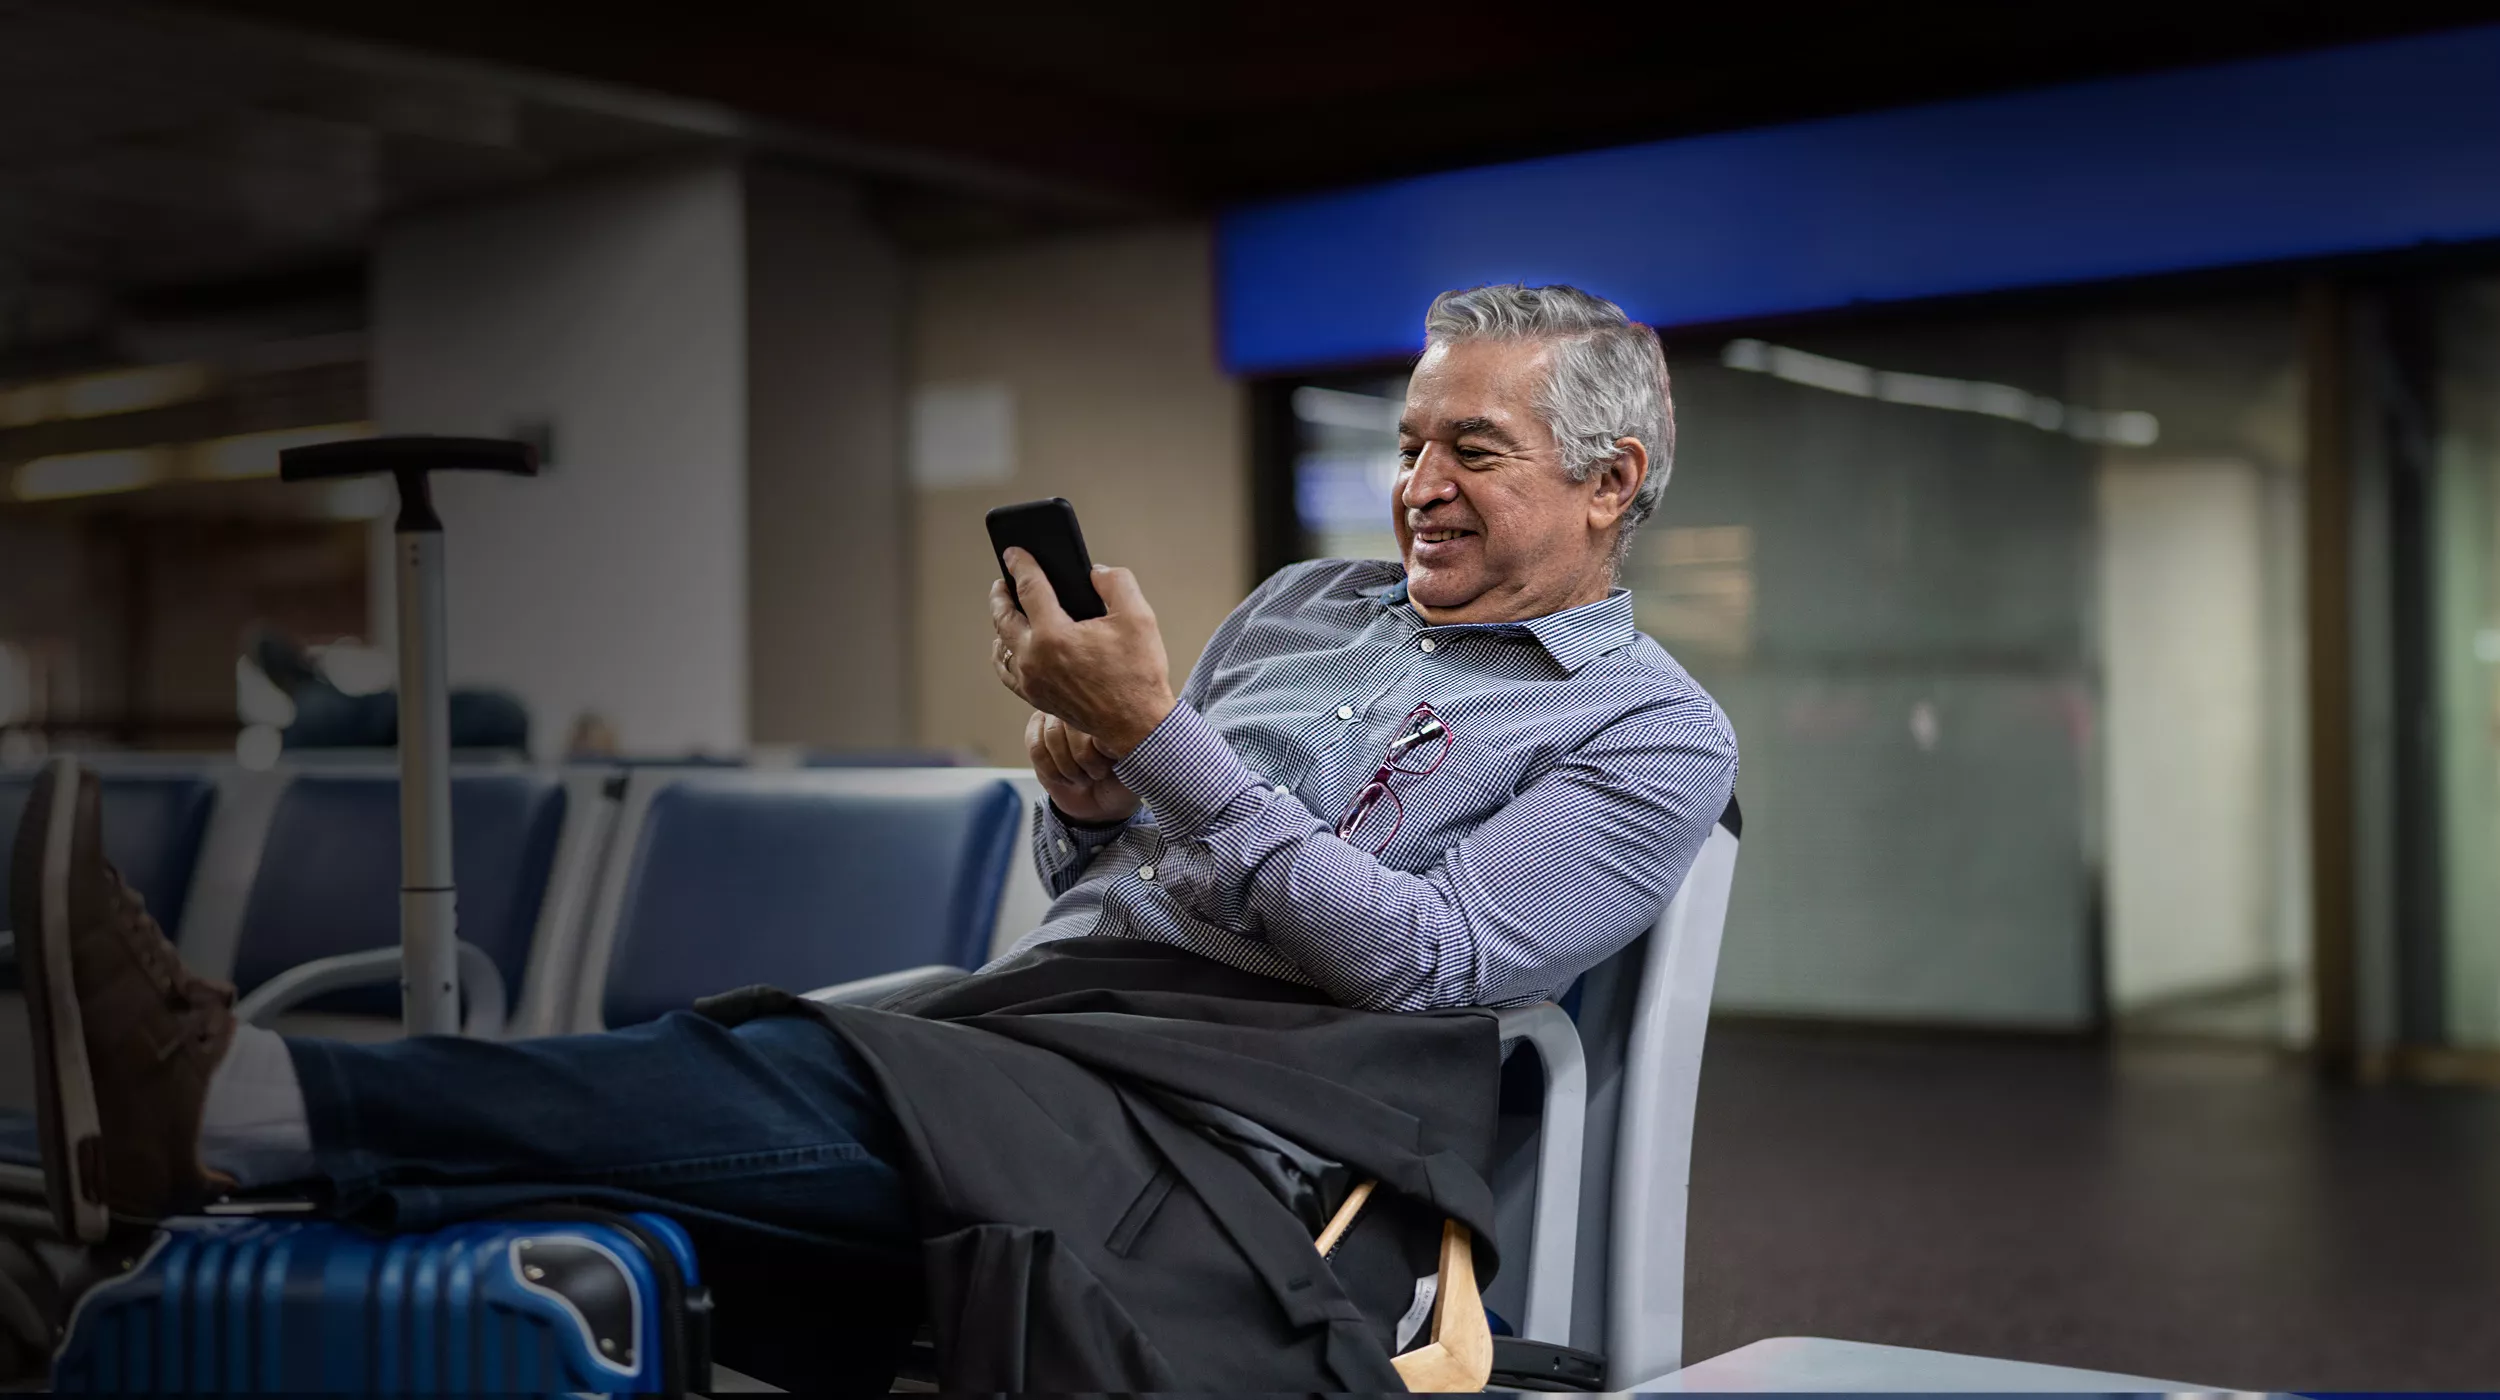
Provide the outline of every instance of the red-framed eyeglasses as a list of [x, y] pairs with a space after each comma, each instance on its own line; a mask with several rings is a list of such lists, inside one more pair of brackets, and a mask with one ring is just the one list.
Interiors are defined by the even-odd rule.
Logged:
[[[1447, 758], [1452, 746], [1452, 735], [1428, 704], [1418, 704], [1410, 713], [1387, 748], [1386, 758], [1369, 781], [1357, 794], [1334, 834], [1349, 841], [1384, 797], [1388, 800], [1394, 815], [1388, 831], [1371, 850], [1375, 856], [1385, 851], [1403, 825], [1403, 804], [1393, 785], [1395, 777], [1428, 777]], [[1415, 766], [1421, 752], [1430, 752], [1430, 762]]]

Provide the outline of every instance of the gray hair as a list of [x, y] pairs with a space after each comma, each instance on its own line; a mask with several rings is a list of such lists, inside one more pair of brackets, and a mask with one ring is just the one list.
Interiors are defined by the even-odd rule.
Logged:
[[1615, 304], [1568, 285], [1531, 286], [1506, 284], [1443, 292], [1430, 305], [1425, 322], [1427, 345], [1479, 340], [1529, 340], [1551, 346], [1550, 371], [1534, 405], [1552, 432], [1571, 480], [1585, 482], [1598, 465], [1616, 459], [1618, 439], [1638, 438], [1649, 451], [1649, 472], [1620, 520], [1614, 555], [1618, 569], [1636, 529], [1652, 515], [1672, 473], [1675, 432], [1669, 377], [1660, 343], [1651, 328], [1633, 321]]

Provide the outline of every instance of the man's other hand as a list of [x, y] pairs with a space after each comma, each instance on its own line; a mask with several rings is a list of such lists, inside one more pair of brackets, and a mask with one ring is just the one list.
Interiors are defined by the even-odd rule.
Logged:
[[1124, 822], [1138, 810], [1141, 800], [1112, 774], [1112, 760], [1090, 735], [1072, 727], [1058, 717], [1035, 710], [1025, 727], [1028, 753], [1034, 772], [1061, 815], [1079, 823], [1100, 824]]
[[1042, 570], [1026, 551], [1011, 547], [1004, 556], [1015, 590], [1001, 580], [990, 587], [995, 636], [992, 664], [1004, 684], [1028, 704], [1090, 736], [1094, 749], [1114, 760], [1123, 758], [1160, 724], [1178, 703], [1169, 683], [1167, 655], [1154, 614], [1129, 570], [1096, 565], [1091, 578], [1107, 609], [1103, 617], [1078, 622], [1066, 614]]

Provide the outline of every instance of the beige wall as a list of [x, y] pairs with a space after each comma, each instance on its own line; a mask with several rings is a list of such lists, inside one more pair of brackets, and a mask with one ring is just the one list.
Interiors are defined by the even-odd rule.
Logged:
[[982, 514], [995, 505], [1060, 494], [1076, 504], [1095, 560], [1133, 569], [1162, 623], [1176, 688], [1213, 630], [1252, 584], [1245, 392], [1216, 367], [1209, 230], [1193, 225], [1090, 235], [1012, 249], [928, 257], [917, 265], [910, 368], [915, 384], [992, 380], [1009, 385], [1016, 404], [1014, 476], [1002, 483], [914, 491], [914, 665], [918, 742], [971, 750], [1001, 763], [1021, 763], [1025, 708], [996, 683], [988, 663], [987, 583], [996, 575]]

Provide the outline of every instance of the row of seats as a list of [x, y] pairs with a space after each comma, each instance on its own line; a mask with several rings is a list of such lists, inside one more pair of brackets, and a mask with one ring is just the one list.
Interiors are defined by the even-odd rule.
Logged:
[[[903, 967], [939, 963], [972, 967], [1036, 922], [1045, 898], [1021, 853], [1032, 781], [1023, 771], [963, 768], [764, 771], [665, 767], [547, 769], [487, 765], [454, 770], [452, 805], [460, 931], [502, 974], [507, 1034], [528, 1035], [632, 1025], [727, 988], [765, 981], [801, 990]], [[230, 978], [246, 996], [290, 968], [323, 958], [395, 946], [398, 936], [398, 778], [391, 768], [320, 763], [252, 773], [226, 764], [123, 761], [102, 768], [106, 849], [200, 972]], [[367, 1039], [396, 1030], [395, 985], [328, 995], [281, 1026]], [[35, 774], [0, 771], [0, 840], [12, 841]]]
[[[680, 752], [603, 755], [593, 758], [574, 758], [571, 762], [622, 769], [652, 767], [761, 769], [980, 767], [978, 759], [959, 750], [942, 748], [816, 749], [782, 744], [736, 753]], [[341, 747], [288, 749], [287, 760], [297, 766], [352, 767], [394, 763], [397, 751], [389, 748]], [[531, 761], [526, 754], [510, 749], [474, 748], [454, 750], [454, 759], [482, 766], [528, 767]]]
[[[659, 767], [541, 768], [455, 765], [453, 825], [461, 936], [493, 964], [507, 995], [507, 1036], [611, 1028], [653, 1018], [709, 993], [762, 981], [801, 991], [928, 964], [974, 967], [1037, 923], [1048, 901], [1024, 849], [1039, 788], [1023, 770], [963, 768], [800, 770]], [[1702, 1039], [1740, 824], [1733, 804], [1654, 931], [1588, 973], [1563, 1010], [1549, 1005], [1503, 1012], [1503, 1036], [1537, 1048], [1513, 1061], [1491, 1175], [1503, 1237], [1521, 1268], [1504, 1270], [1483, 1301], [1527, 1336], [1600, 1354], [1609, 1381], [1658, 1376], [1680, 1361], [1686, 1175]], [[159, 912], [196, 969], [233, 978], [247, 994], [306, 961], [391, 948], [397, 943], [398, 781], [390, 767], [312, 762], [272, 772], [123, 760], [103, 768], [107, 851]], [[275, 1021], [279, 1029], [374, 1039], [398, 1034], [394, 988], [339, 994]], [[0, 1178], [14, 1169], [22, 1193], [38, 1192], [28, 1133], [0, 1113]], [[0, 772], [0, 836], [12, 835], [34, 775]], [[32, 1084], [0, 1085], [0, 1106], [30, 1103]]]

